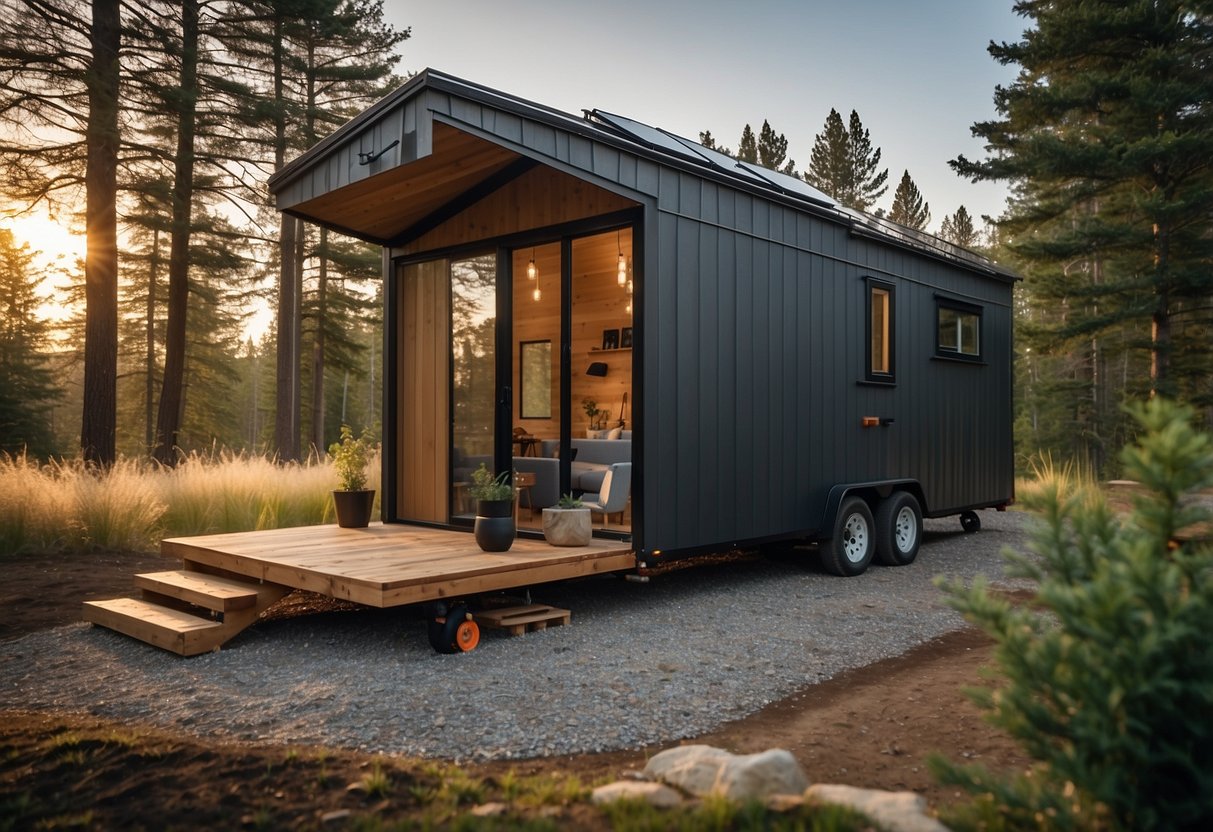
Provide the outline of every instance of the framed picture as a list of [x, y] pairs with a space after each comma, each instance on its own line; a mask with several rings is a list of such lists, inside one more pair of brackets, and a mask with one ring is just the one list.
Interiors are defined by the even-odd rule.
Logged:
[[633, 331], [632, 327], [623, 327], [621, 331], [620, 348], [631, 348], [633, 345]]
[[552, 352], [550, 340], [520, 342], [519, 385], [520, 418], [550, 419], [552, 414]]
[[620, 329], [606, 329], [603, 333], [603, 338], [602, 349], [606, 350], [613, 349], [618, 349], [620, 346]]

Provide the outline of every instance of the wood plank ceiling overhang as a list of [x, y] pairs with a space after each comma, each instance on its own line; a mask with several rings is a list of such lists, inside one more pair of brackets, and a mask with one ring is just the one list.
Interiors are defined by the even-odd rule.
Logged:
[[519, 154], [435, 120], [432, 133], [432, 152], [428, 155], [283, 208], [286, 212], [322, 226], [382, 245], [389, 245], [407, 230], [424, 224], [426, 219], [442, 212], [470, 190], [485, 186], [523, 158]]

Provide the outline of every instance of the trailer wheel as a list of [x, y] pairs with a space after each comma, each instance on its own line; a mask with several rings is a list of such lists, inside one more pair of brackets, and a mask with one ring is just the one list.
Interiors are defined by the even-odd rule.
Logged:
[[826, 570], [833, 574], [845, 577], [857, 576], [866, 570], [874, 555], [873, 522], [872, 514], [865, 501], [858, 497], [850, 497], [843, 501], [835, 519], [832, 536], [827, 545], [822, 548], [822, 560]]
[[479, 626], [470, 618], [466, 605], [461, 602], [450, 607], [446, 614], [432, 619], [427, 623], [427, 634], [430, 645], [437, 653], [448, 654], [471, 651], [478, 645], [480, 636]]
[[980, 531], [981, 527], [981, 521], [979, 516], [973, 511], [966, 511], [960, 514], [960, 522], [965, 533], [974, 533]]
[[899, 491], [892, 494], [878, 505], [875, 515], [875, 557], [879, 563], [891, 566], [909, 565], [915, 560], [922, 539], [922, 514], [918, 501], [911, 493]]

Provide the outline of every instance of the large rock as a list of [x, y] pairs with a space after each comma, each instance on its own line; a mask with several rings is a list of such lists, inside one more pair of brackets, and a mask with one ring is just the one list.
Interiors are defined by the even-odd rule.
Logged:
[[646, 775], [682, 789], [689, 793], [700, 796], [712, 793], [722, 766], [732, 755], [724, 750], [705, 745], [688, 745], [673, 748], [660, 752], [650, 759], [643, 770]]
[[703, 745], [691, 745], [669, 749], [654, 756], [645, 767], [645, 774], [698, 796], [718, 794], [737, 801], [752, 799], [761, 800], [775, 794], [801, 794], [808, 786], [808, 780], [794, 757], [783, 749], [774, 749], [752, 755], [733, 755], [721, 749]]
[[680, 794], [667, 786], [660, 783], [653, 782], [619, 781], [602, 786], [593, 790], [591, 797], [593, 804], [600, 805], [626, 799], [643, 801], [656, 808], [665, 809], [674, 808], [682, 804], [683, 799]]
[[809, 781], [798, 763], [791, 753], [782, 749], [772, 749], [761, 753], [732, 757], [726, 760], [719, 773], [715, 791], [735, 801], [762, 799], [775, 794], [799, 794], [809, 787]]
[[926, 802], [922, 796], [909, 791], [895, 792], [862, 789], [845, 785], [825, 784], [814, 784], [805, 791], [805, 799], [812, 802], [842, 805], [861, 812], [888, 832], [949, 832], [947, 827], [925, 814]]

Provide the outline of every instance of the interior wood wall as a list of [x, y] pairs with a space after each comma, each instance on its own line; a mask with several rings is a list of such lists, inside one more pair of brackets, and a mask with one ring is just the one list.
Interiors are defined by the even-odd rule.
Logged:
[[[587, 396], [609, 411], [608, 426], [618, 423], [624, 392], [629, 400], [626, 416], [630, 426], [632, 411], [632, 350], [602, 351], [604, 330], [632, 327], [632, 318], [627, 311], [628, 295], [617, 283], [618, 256], [621, 251], [631, 264], [632, 250], [631, 228], [574, 240], [572, 266], [571, 390], [573, 437], [583, 436], [590, 423], [581, 403]], [[513, 352], [515, 392], [520, 389], [520, 343], [545, 339], [552, 341], [552, 415], [550, 419], [520, 418], [520, 396], [514, 395], [514, 425], [524, 427], [527, 432], [545, 439], [559, 438], [560, 320], [560, 280], [559, 243], [542, 246], [516, 250], [513, 259], [514, 289], [514, 341]], [[534, 284], [526, 278], [526, 268], [533, 255], [538, 266], [541, 298], [538, 302], [533, 299]], [[585, 372], [592, 361], [604, 361], [608, 367], [607, 377], [588, 377]]]
[[399, 423], [397, 471], [398, 485], [397, 512], [401, 519], [440, 522], [448, 521], [449, 461], [449, 387], [450, 371], [448, 262], [437, 260], [400, 268], [399, 339], [400, 359], [397, 383]]
[[413, 253], [465, 244], [498, 236], [597, 216], [635, 207], [637, 203], [546, 166], [537, 166], [463, 211], [437, 228], [420, 237], [402, 249], [403, 253]]

